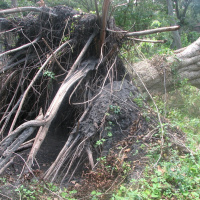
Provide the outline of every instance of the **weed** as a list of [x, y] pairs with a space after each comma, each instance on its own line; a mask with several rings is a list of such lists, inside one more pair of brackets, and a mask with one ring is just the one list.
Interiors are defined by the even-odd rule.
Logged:
[[119, 114], [121, 109], [120, 106], [114, 105], [110, 105], [109, 107], [110, 111], [114, 112], [115, 114]]
[[102, 195], [102, 193], [101, 192], [93, 191], [92, 190], [91, 195], [92, 196], [91, 200], [98, 200], [98, 197]]
[[52, 79], [55, 79], [55, 73], [52, 72], [48, 70], [45, 70], [43, 73], [43, 75], [48, 77]]
[[21, 197], [21, 199], [28, 199], [26, 200], [32, 199], [30, 200], [36, 199], [35, 195], [35, 191], [33, 190], [28, 189], [23, 185], [20, 186], [20, 187], [15, 190], [15, 191], [19, 192], [19, 193]]
[[103, 138], [101, 139], [96, 142], [96, 146], [99, 146], [103, 144], [103, 143], [107, 140]]
[[[189, 149], [190, 148], [194, 151], [193, 155], [189, 154], [184, 154], [177, 149], [173, 148], [167, 134], [164, 135], [165, 141], [162, 157], [155, 170], [153, 167], [160, 155], [160, 145], [155, 143], [150, 143], [147, 157], [149, 157], [152, 165], [147, 166], [144, 171], [142, 179], [137, 180], [133, 179], [131, 185], [128, 186], [122, 185], [120, 187], [112, 197], [113, 200], [122, 199], [139, 199], [143, 200], [154, 199], [158, 200], [163, 199], [174, 199], [181, 200], [183, 199], [200, 200], [200, 176], [199, 178], [200, 170], [200, 153], [199, 148], [200, 140], [199, 136], [200, 130], [200, 121], [199, 117], [200, 111], [199, 109], [200, 105], [199, 96], [200, 98], [200, 91], [188, 85], [186, 79], [180, 83], [182, 88], [168, 94], [167, 103], [162, 101], [162, 98], [158, 97], [153, 97], [158, 107], [161, 114], [166, 113], [166, 117], [170, 118], [170, 124], [175, 127], [179, 126], [187, 135], [188, 140], [187, 144]], [[138, 98], [134, 99], [138, 106], [142, 106], [142, 98]], [[154, 137], [160, 138], [160, 125], [158, 125], [158, 134], [154, 134]], [[170, 125], [167, 123], [163, 124], [164, 132], [167, 133], [166, 127]], [[143, 117], [149, 116], [147, 112], [142, 113]], [[139, 148], [143, 148], [143, 143]]]
[[4, 177], [1, 177], [0, 179], [0, 183], [1, 183], [5, 184], [7, 181], [8, 180]]

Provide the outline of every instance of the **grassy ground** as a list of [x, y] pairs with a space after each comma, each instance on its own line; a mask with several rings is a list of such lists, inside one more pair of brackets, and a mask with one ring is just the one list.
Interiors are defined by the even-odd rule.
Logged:
[[187, 140], [186, 145], [188, 151], [184, 152], [178, 148], [172, 148], [166, 139], [164, 144], [167, 150], [163, 154], [158, 164], [155, 167], [155, 164], [158, 159], [160, 154], [159, 145], [155, 146], [149, 148], [148, 152], [151, 162], [146, 168], [140, 180], [132, 180], [132, 184], [127, 187], [122, 185], [115, 195], [114, 194], [112, 199], [159, 199], [192, 199], [200, 200], [200, 117], [200, 90], [190, 86], [185, 82], [180, 89], [174, 91], [163, 97], [153, 97], [159, 109], [159, 112], [170, 120], [170, 124], [175, 127], [179, 127], [186, 135]]

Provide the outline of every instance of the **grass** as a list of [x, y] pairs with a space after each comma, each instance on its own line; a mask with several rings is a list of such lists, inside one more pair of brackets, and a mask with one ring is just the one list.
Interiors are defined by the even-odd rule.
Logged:
[[154, 166], [160, 154], [159, 145], [155, 145], [149, 148], [148, 152], [151, 162], [146, 168], [142, 176], [139, 180], [132, 180], [131, 185], [127, 186], [121, 185], [117, 192], [112, 197], [113, 200], [124, 199], [146, 200], [155, 199], [159, 200], [164, 199], [180, 200], [184, 199], [199, 200], [200, 198], [200, 126], [200, 120], [198, 116], [200, 116], [200, 91], [197, 89], [187, 84], [186, 80], [180, 89], [175, 90], [167, 95], [167, 100], [165, 103], [162, 98], [157, 96], [154, 98], [161, 114], [166, 116], [170, 121], [170, 124], [175, 127], [179, 127], [186, 135], [187, 140], [186, 144], [190, 153], [182, 152], [178, 149], [172, 148], [171, 144], [165, 138], [165, 148], [167, 151], [163, 153], [163, 155], [157, 166], [155, 168]]

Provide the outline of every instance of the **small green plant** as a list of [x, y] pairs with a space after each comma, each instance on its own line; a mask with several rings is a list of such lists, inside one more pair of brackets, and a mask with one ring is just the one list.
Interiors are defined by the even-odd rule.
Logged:
[[64, 198], [65, 199], [71, 200], [75, 200], [75, 198], [73, 198], [73, 195], [77, 193], [77, 191], [76, 190], [68, 191], [65, 187], [64, 189], [60, 194], [60, 196]]
[[130, 164], [131, 163], [127, 162], [124, 161], [122, 165], [123, 172], [124, 176], [127, 176], [128, 172], [132, 171], [131, 170]]
[[20, 187], [15, 190], [15, 191], [19, 192], [19, 193], [21, 197], [21, 199], [33, 200], [37, 198], [35, 196], [36, 191], [33, 191], [27, 188], [23, 185], [20, 186]]
[[70, 38], [70, 36], [68, 35], [62, 38], [62, 42], [60, 43], [63, 43], [69, 40]]
[[150, 121], [150, 116], [148, 112], [147, 113], [147, 109], [145, 109], [142, 111], [142, 115], [145, 119], [147, 123], [148, 122]]
[[143, 99], [143, 98], [139, 96], [139, 97], [133, 99], [133, 103], [134, 101], [139, 107], [143, 107], [144, 106]]
[[52, 79], [55, 79], [55, 73], [52, 72], [48, 70], [45, 70], [43, 73], [43, 75], [48, 77]]
[[178, 200], [187, 199], [196, 199], [196, 200], [200, 198], [200, 190], [199, 186], [200, 182], [200, 178], [198, 175], [200, 172], [199, 166], [194, 163], [198, 162], [199, 164], [199, 159], [194, 162], [191, 159], [189, 155], [182, 158], [179, 157], [176, 151], [174, 151], [173, 157], [170, 158], [173, 159], [168, 162], [165, 161], [161, 162], [157, 169], [153, 171], [150, 166], [146, 167], [143, 177], [139, 180], [132, 180], [132, 186], [128, 188], [128, 187], [121, 186], [117, 193], [113, 195], [113, 199], [127, 198], [142, 199], [146, 200], [150, 199], [154, 199], [158, 200], [163, 199], [180, 199]]
[[55, 184], [51, 183], [47, 183], [49, 189], [53, 192], [55, 192], [59, 190], [59, 189]]
[[0, 183], [1, 183], [5, 184], [7, 181], [8, 180], [4, 177], [1, 177], [0, 179]]
[[102, 138], [96, 142], [96, 146], [99, 146], [103, 144], [106, 140], [107, 139]]
[[97, 161], [104, 162], [106, 162], [106, 157], [105, 156], [97, 158]]
[[121, 109], [120, 106], [114, 105], [110, 105], [109, 107], [110, 111], [114, 112], [115, 114], [119, 114]]
[[108, 131], [110, 132], [107, 133], [108, 137], [112, 137], [112, 132]]
[[107, 131], [107, 135], [108, 137], [112, 137], [113, 135], [111, 131], [112, 129], [113, 124], [114, 126], [113, 122], [109, 121], [108, 122], [108, 126], [105, 127], [105, 131]]
[[98, 200], [98, 197], [102, 195], [102, 193], [97, 191], [92, 191], [91, 194], [92, 197], [91, 200]]

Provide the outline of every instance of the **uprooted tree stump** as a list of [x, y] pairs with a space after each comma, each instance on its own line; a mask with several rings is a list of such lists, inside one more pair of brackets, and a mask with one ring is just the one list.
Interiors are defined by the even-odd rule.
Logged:
[[[109, 1], [104, 1], [103, 12], [101, 20], [96, 15], [88, 14], [81, 14], [66, 6], [59, 6], [52, 8], [19, 8], [2, 11], [0, 13], [4, 18], [0, 18], [1, 28], [5, 42], [5, 52], [0, 55], [6, 57], [7, 61], [0, 69], [1, 88], [0, 92], [1, 98], [0, 104], [1, 128], [0, 132], [2, 140], [0, 144], [0, 174], [17, 158], [22, 159], [19, 152], [31, 147], [23, 167], [23, 173], [33, 173], [32, 169], [41, 165], [37, 161], [38, 156], [46, 156], [45, 147], [51, 149], [51, 153], [56, 151], [52, 163], [44, 173], [43, 178], [50, 181], [54, 181], [59, 178], [59, 182], [70, 181], [76, 172], [88, 167], [94, 171], [84, 175], [89, 179], [98, 180], [95, 187], [101, 187], [106, 190], [112, 186], [112, 182], [122, 181], [124, 177], [120, 168], [125, 160], [132, 160], [137, 157], [132, 156], [141, 143], [135, 143], [136, 139], [142, 142], [161, 139], [161, 145], [163, 146], [164, 137], [163, 133], [157, 138], [152, 136], [159, 131], [156, 124], [161, 123], [162, 130], [161, 116], [155, 121], [155, 114], [150, 115], [150, 122], [147, 122], [146, 117], [142, 114], [141, 109], [135, 101], [139, 93], [136, 87], [131, 84], [122, 61], [118, 56], [118, 52], [123, 43], [129, 37], [155, 33], [159, 32], [177, 30], [177, 26], [131, 33], [125, 32], [117, 28], [113, 18], [107, 18], [108, 6]], [[105, 177], [105, 172], [101, 171], [102, 177], [95, 174], [101, 162], [96, 160], [107, 155], [107, 161], [115, 165], [118, 170], [107, 175], [107, 181], [100, 183]], [[182, 133], [173, 135], [170, 127], [168, 134], [173, 142], [178, 145], [182, 145]], [[24, 11], [22, 12], [33, 11], [24, 18], [16, 17], [6, 19], [4, 15]], [[9, 46], [6, 35], [10, 32], [15, 36], [16, 41], [15, 46]], [[49, 142], [48, 137], [54, 135], [55, 141]], [[56, 137], [61, 134], [62, 141], [56, 142]], [[145, 155], [145, 151], [141, 150], [140, 158]], [[59, 153], [55, 150], [58, 145]], [[117, 148], [120, 144], [122, 149]]]

